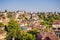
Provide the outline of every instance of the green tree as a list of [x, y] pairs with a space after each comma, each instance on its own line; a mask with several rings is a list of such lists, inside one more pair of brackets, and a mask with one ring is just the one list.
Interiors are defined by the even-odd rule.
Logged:
[[0, 27], [4, 27], [4, 24], [2, 23], [0, 23]]
[[45, 13], [44, 12], [40, 12], [38, 16], [41, 17], [39, 18], [44, 20], [45, 16]]
[[13, 13], [12, 12], [8, 12], [7, 15], [8, 18], [12, 18], [13, 17]]
[[20, 36], [20, 40], [26, 40], [27, 38], [27, 32], [25, 31], [21, 31]]
[[46, 30], [48, 32], [52, 30], [50, 30], [52, 27], [51, 21], [49, 18], [45, 19], [45, 21], [39, 23], [45, 27], [45, 28], [44, 32]]
[[27, 40], [36, 40], [36, 36], [31, 34], [27, 34]]
[[38, 31], [39, 32], [41, 32], [37, 29], [35, 28], [27, 32], [33, 35], [36, 35]]
[[11, 19], [9, 23], [8, 24], [8, 28], [7, 26], [8, 30], [7, 40], [11, 39], [12, 36], [12, 40], [16, 40], [14, 39], [17, 38], [21, 35], [19, 35], [21, 30], [21, 28], [18, 23], [13, 20], [15, 19]]
[[4, 30], [4, 28], [5, 28], [3, 23], [0, 23], [0, 30]]
[[36, 40], [36, 39], [35, 35], [33, 35], [29, 33], [28, 33], [25, 31], [21, 31], [21, 33], [20, 37], [21, 35], [20, 40]]

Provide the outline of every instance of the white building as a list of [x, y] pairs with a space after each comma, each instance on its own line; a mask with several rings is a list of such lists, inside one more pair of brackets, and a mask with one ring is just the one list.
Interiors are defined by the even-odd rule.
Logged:
[[57, 36], [59, 40], [60, 38], [60, 20], [56, 20], [58, 21], [52, 23], [53, 30]]

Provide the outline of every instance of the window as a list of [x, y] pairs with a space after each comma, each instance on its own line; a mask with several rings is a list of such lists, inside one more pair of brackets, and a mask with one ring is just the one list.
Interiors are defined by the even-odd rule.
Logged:
[[53, 28], [53, 30], [56, 30], [56, 28]]
[[60, 32], [59, 34], [59, 39], [60, 37]]
[[57, 29], [60, 30], [60, 28]]
[[58, 38], [58, 33], [56, 33], [56, 34]]
[[56, 33], [57, 37], [60, 38], [60, 33]]
[[43, 40], [52, 40], [48, 37], [47, 37]]

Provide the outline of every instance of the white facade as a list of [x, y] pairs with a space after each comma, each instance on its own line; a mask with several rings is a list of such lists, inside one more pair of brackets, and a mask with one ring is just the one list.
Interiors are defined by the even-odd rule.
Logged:
[[28, 27], [27, 30], [32, 30], [32, 28], [30, 27]]
[[60, 28], [60, 24], [53, 24], [52, 27], [55, 28]]

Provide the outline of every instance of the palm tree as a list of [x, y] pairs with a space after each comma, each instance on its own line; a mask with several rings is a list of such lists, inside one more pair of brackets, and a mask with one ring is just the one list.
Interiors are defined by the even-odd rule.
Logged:
[[16, 40], [14, 39], [19, 37], [19, 35], [18, 33], [20, 33], [21, 29], [17, 22], [16, 23], [13, 19], [9, 21], [11, 22], [8, 23], [8, 31], [7, 40], [8, 40], [12, 38], [12, 40]]

